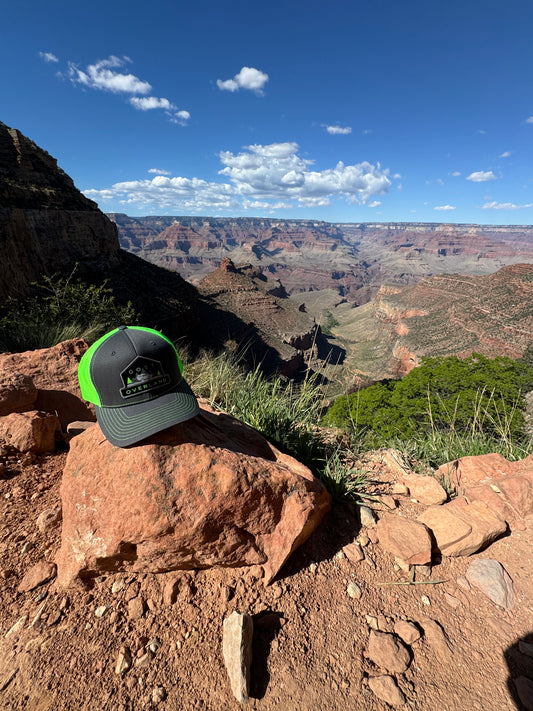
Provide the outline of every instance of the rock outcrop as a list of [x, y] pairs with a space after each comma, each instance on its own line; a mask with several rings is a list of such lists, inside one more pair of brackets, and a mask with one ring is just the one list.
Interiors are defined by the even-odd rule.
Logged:
[[78, 577], [95, 576], [107, 571], [155, 572], [223, 566], [228, 567], [261, 566], [266, 584], [272, 580], [290, 555], [313, 531], [329, 508], [330, 496], [308, 469], [289, 456], [281, 454], [256, 432], [228, 415], [212, 410], [205, 402], [197, 417], [162, 432], [138, 446], [122, 449], [114, 447], [106, 441], [97, 423], [72, 440], [61, 486], [63, 519], [62, 542], [57, 560], [59, 585], [68, 586]]
[[517, 358], [522, 356], [533, 339], [533, 264], [514, 264], [488, 276], [444, 275], [425, 278], [413, 286], [401, 288], [382, 287], [374, 300], [356, 309], [344, 304], [336, 309], [334, 315], [338, 323], [332, 330], [339, 339], [347, 342], [347, 363], [370, 379], [396, 378], [405, 376], [424, 357], [456, 355], [464, 358], [476, 351], [487, 357], [506, 356]]
[[25, 412], [37, 410], [56, 415], [64, 431], [69, 423], [78, 420], [95, 420], [94, 411], [81, 398], [77, 375], [78, 363], [88, 347], [87, 343], [80, 339], [71, 339], [50, 348], [13, 354], [9, 353], [0, 353], [0, 413], [7, 415], [17, 412]]
[[59, 168], [55, 159], [18, 131], [0, 122], [0, 261], [2, 265], [2, 278], [0, 282], [0, 297], [23, 294], [29, 283], [40, 279], [42, 275], [72, 268], [76, 262], [94, 268], [108, 267], [117, 263], [120, 247], [115, 225], [100, 211], [95, 203], [85, 197], [74, 185], [70, 177]]
[[251, 345], [256, 362], [258, 354], [264, 370], [277, 370], [287, 377], [294, 377], [312, 360], [318, 357], [325, 358], [328, 352], [328, 345], [314, 319], [308, 314], [297, 309], [291, 301], [274, 295], [279, 288], [279, 283], [268, 279], [256, 268], [249, 265], [238, 267], [226, 257], [218, 269], [206, 276], [198, 285], [199, 293], [207, 300], [217, 305], [220, 318], [213, 318], [210, 324], [211, 333], [220, 333], [219, 338], [229, 338], [240, 344]]

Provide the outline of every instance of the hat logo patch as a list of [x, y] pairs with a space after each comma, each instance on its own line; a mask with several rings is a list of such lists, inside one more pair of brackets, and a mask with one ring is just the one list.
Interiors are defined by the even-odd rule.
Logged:
[[170, 375], [164, 373], [161, 362], [141, 356], [140, 356], [133, 361], [122, 371], [121, 376], [123, 382], [123, 386], [120, 390], [121, 397], [125, 399], [169, 385], [171, 381]]

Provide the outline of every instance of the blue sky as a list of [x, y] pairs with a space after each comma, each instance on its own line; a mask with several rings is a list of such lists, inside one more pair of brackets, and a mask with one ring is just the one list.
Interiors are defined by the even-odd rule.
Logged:
[[271, 0], [267, 3], [164, 0], [94, 0], [90, 3], [21, 0], [3, 5], [0, 32], [1, 87], [0, 120], [22, 132], [55, 157], [76, 184], [106, 212], [117, 211], [132, 215], [165, 214], [275, 217], [357, 222], [399, 221], [533, 224], [533, 3], [528, 0], [449, 0], [445, 3], [428, 0], [341, 0], [296, 2]]

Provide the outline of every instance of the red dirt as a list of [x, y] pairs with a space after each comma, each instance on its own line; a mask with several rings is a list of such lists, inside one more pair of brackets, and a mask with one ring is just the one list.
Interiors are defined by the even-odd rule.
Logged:
[[[222, 620], [234, 609], [254, 616], [254, 640], [250, 708], [259, 711], [375, 711], [390, 708], [368, 688], [367, 677], [386, 674], [363, 656], [369, 639], [368, 614], [377, 619], [380, 629], [391, 631], [396, 620], [412, 620], [427, 633], [411, 646], [412, 661], [406, 673], [395, 677], [406, 698], [405, 707], [421, 711], [505, 711], [519, 708], [509, 676], [533, 676], [533, 660], [517, 653], [518, 640], [533, 641], [533, 596], [532, 563], [533, 525], [499, 540], [478, 556], [499, 560], [514, 580], [517, 602], [513, 611], [502, 610], [477, 590], [464, 591], [457, 583], [472, 558], [445, 559], [432, 569], [430, 579], [416, 571], [417, 585], [396, 585], [410, 576], [395, 569], [392, 557], [370, 541], [365, 548], [365, 561], [353, 564], [339, 551], [361, 533], [355, 508], [338, 504], [309, 541], [294, 554], [273, 584], [266, 588], [255, 580], [253, 569], [221, 569], [159, 575], [110, 575], [65, 591], [57, 589], [53, 581], [25, 594], [16, 592], [25, 571], [41, 560], [53, 561], [60, 544], [60, 525], [43, 535], [35, 525], [40, 512], [60, 504], [59, 487], [65, 452], [32, 459], [29, 455], [5, 455], [6, 470], [0, 477], [0, 709], [28, 711], [132, 711], [155, 708], [171, 711], [239, 709], [231, 693], [222, 657]], [[136, 662], [123, 676], [114, 672], [121, 646], [129, 647]], [[162, 592], [166, 581], [181, 574], [177, 602], [163, 605]], [[426, 617], [436, 620], [447, 634], [449, 648], [431, 637]], [[347, 584], [353, 580], [363, 591], [360, 601], [347, 595]], [[141, 618], [129, 602], [135, 595], [146, 604]], [[28, 616], [21, 632], [5, 635], [23, 615]], [[44, 602], [42, 618], [30, 626]], [[108, 606], [101, 618], [95, 615], [96, 608]]]

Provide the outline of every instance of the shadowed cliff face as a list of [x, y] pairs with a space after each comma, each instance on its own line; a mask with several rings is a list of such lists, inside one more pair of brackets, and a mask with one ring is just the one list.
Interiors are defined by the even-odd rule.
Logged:
[[73, 181], [57, 165], [57, 161], [18, 131], [0, 122], [0, 262], [2, 266], [2, 277], [0, 281], [0, 298], [22, 295], [30, 282], [40, 279], [42, 275], [73, 268], [75, 262], [95, 268], [117, 265], [120, 248], [115, 225], [100, 211], [95, 203], [87, 199], [74, 185]]

